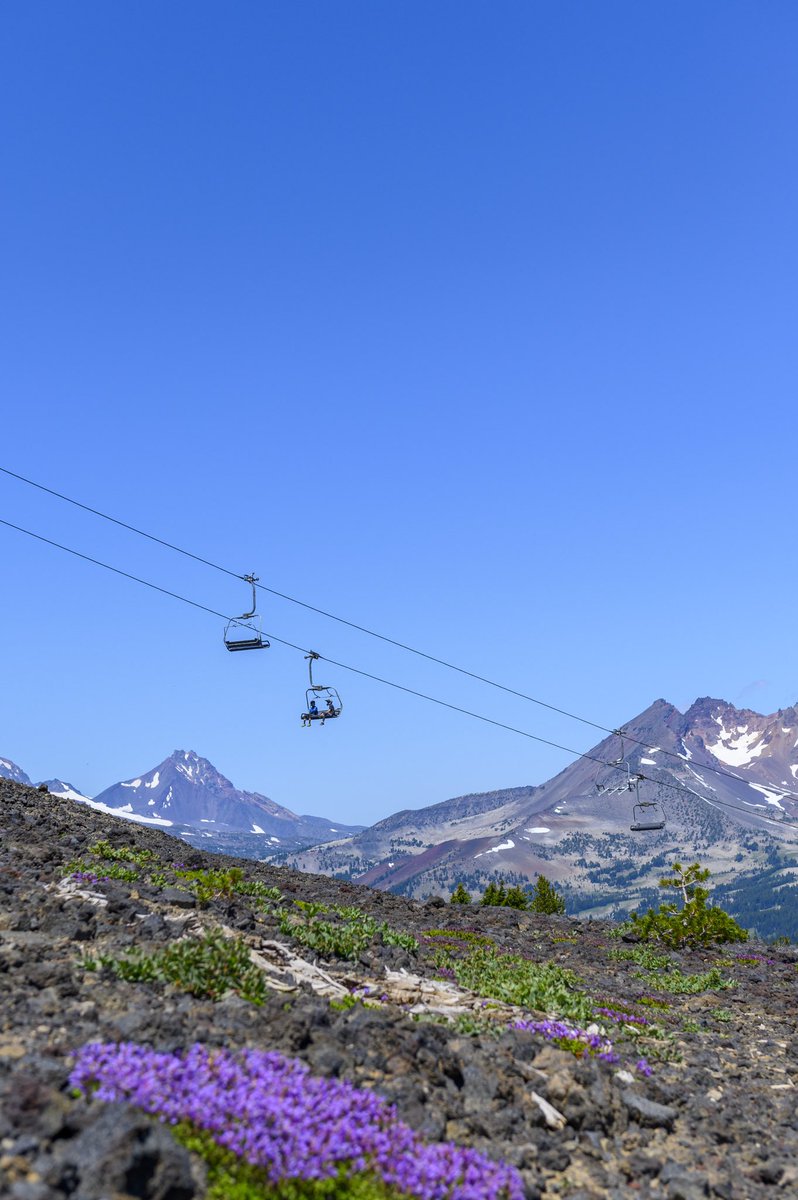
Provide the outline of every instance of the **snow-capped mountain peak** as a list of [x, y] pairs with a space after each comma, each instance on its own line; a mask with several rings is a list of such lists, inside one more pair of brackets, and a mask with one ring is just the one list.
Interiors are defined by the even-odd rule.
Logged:
[[10, 760], [0, 758], [0, 778], [5, 778], [27, 786], [32, 786], [32, 781], [24, 771], [16, 764]]

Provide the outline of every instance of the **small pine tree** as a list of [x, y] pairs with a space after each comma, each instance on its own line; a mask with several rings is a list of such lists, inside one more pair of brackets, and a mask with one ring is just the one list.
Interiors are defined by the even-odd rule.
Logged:
[[533, 896], [529, 906], [531, 911], [542, 914], [552, 915], [565, 913], [565, 900], [556, 890], [551, 882], [543, 875], [538, 875]]
[[504, 903], [509, 907], [520, 910], [526, 910], [529, 904], [529, 898], [524, 889], [517, 885], [510, 887], [507, 891]]
[[500, 880], [498, 883], [491, 881], [484, 892], [480, 902], [484, 906], [502, 906], [506, 904], [507, 893], [504, 882]]
[[471, 904], [471, 896], [462, 883], [459, 881], [451, 895], [450, 900], [451, 904]]
[[748, 932], [720, 907], [707, 905], [709, 890], [701, 886], [710, 878], [710, 871], [696, 862], [687, 867], [678, 862], [673, 862], [671, 875], [660, 879], [660, 887], [675, 889], [681, 893], [683, 906], [680, 911], [675, 903], [663, 903], [658, 910], [651, 910], [641, 915], [636, 913], [631, 914], [632, 927], [644, 941], [660, 942], [672, 948], [684, 946], [708, 946], [714, 943], [743, 942], [748, 939]]

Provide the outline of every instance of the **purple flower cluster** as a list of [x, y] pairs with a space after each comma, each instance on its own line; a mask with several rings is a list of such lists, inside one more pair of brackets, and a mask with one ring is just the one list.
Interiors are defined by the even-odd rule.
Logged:
[[594, 1011], [599, 1014], [616, 1023], [622, 1023], [642, 1026], [646, 1026], [651, 1023], [644, 1017], [614, 1009], [605, 1007], [597, 1007]]
[[653, 1074], [653, 1070], [645, 1058], [641, 1058], [635, 1065], [635, 1069], [641, 1074], [649, 1078]]
[[542, 1021], [516, 1021], [512, 1027], [517, 1030], [540, 1034], [547, 1040], [559, 1043], [565, 1041], [571, 1043], [576, 1042], [584, 1044], [584, 1054], [590, 1054], [608, 1062], [617, 1062], [620, 1058], [614, 1051], [612, 1042], [604, 1035], [597, 1032], [592, 1033], [561, 1020], [546, 1019]]
[[304, 1065], [274, 1052], [245, 1050], [236, 1055], [224, 1050], [210, 1051], [197, 1043], [183, 1055], [159, 1053], [135, 1043], [92, 1043], [84, 1047], [70, 1076], [71, 1085], [104, 1101], [126, 1102], [173, 1125], [183, 1121], [209, 1133], [216, 1142], [252, 1165], [263, 1168], [272, 1184], [287, 1179], [316, 1180], [335, 1177], [342, 1168], [348, 1176], [369, 1170], [403, 1194], [423, 1200], [522, 1200], [525, 1188], [515, 1168], [491, 1161], [480, 1153], [448, 1143], [427, 1145], [397, 1117], [395, 1109], [375, 1094], [345, 1081], [312, 1077]]
[[101, 882], [106, 882], [110, 881], [110, 876], [98, 876], [95, 872], [76, 871], [71, 874], [70, 878], [74, 881], [80, 883], [86, 883], [95, 885]]

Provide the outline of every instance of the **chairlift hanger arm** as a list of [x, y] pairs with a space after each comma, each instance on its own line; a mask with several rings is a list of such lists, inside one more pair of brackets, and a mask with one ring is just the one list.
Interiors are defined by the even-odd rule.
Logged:
[[252, 588], [252, 605], [251, 610], [242, 614], [236, 619], [241, 620], [246, 620], [255, 616], [257, 608], [256, 589], [256, 585], [259, 578], [252, 573], [241, 577], [244, 581], [249, 583]]
[[308, 660], [310, 689], [316, 690], [317, 685], [314, 685], [312, 674], [312, 670], [313, 662], [320, 659], [320, 655], [316, 652], [311, 650], [305, 655], [305, 659]]

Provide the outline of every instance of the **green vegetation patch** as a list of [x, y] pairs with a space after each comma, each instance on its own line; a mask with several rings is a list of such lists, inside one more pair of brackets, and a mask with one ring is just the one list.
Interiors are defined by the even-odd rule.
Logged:
[[332, 919], [322, 919], [320, 914], [328, 911], [325, 907], [308, 902], [298, 901], [294, 903], [299, 912], [284, 908], [276, 910], [281, 933], [325, 958], [355, 959], [379, 936], [385, 945], [402, 947], [412, 953], [418, 952], [418, 941], [412, 934], [392, 929], [384, 922], [379, 922], [358, 908], [349, 906], [333, 906], [330, 911]]
[[458, 983], [479, 995], [506, 1003], [577, 1020], [590, 1021], [594, 1006], [589, 996], [578, 988], [578, 979], [572, 971], [550, 964], [537, 964], [517, 955], [501, 953], [492, 947], [477, 947], [466, 956], [458, 959], [442, 950], [436, 957], [436, 965], [452, 971]]
[[170, 983], [198, 997], [218, 1000], [227, 992], [232, 991], [244, 999], [258, 1005], [266, 1000], [267, 990], [264, 974], [250, 961], [249, 951], [242, 938], [225, 938], [219, 931], [213, 931], [198, 939], [183, 939], [153, 953], [135, 951], [123, 959], [101, 954], [97, 959], [87, 958], [83, 965], [89, 970], [99, 965], [110, 970], [120, 979], [131, 982], [149, 982]]
[[733, 980], [724, 978], [716, 966], [706, 972], [697, 974], [685, 974], [676, 969], [663, 973], [649, 975], [645, 977], [648, 985], [666, 993], [675, 994], [697, 994], [707, 991], [717, 991], [732, 988], [737, 985]]

